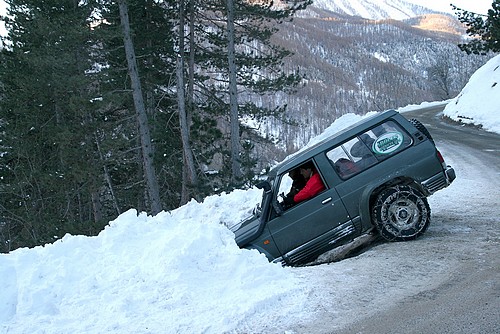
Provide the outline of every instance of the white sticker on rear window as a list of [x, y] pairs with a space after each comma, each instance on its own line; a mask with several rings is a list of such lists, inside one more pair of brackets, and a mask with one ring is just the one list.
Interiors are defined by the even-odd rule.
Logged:
[[382, 154], [388, 154], [393, 152], [399, 148], [403, 142], [403, 137], [402, 133], [398, 132], [389, 132], [377, 138], [373, 144], [372, 148], [375, 153]]

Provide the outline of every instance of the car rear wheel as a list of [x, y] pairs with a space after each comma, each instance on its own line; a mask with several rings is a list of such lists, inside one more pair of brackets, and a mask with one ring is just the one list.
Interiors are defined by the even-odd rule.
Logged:
[[412, 240], [423, 234], [430, 224], [430, 209], [426, 197], [418, 190], [410, 186], [400, 185], [387, 188], [378, 195], [372, 209], [372, 219], [381, 236], [390, 241], [399, 241]]

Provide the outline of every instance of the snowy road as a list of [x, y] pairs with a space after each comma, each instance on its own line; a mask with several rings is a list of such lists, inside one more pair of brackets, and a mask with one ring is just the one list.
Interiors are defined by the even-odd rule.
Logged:
[[[440, 111], [427, 109], [404, 114], [409, 118], [416, 117], [428, 127], [447, 163], [453, 166], [457, 173], [457, 179], [449, 188], [439, 191], [428, 199], [433, 213], [430, 227], [424, 236], [412, 242], [398, 243], [381, 243], [372, 247], [356, 257], [332, 264], [306, 268], [293, 268], [308, 288], [309, 301], [299, 307], [300, 313], [283, 315], [284, 320], [270, 314], [275, 323], [271, 325], [269, 320], [254, 320], [253, 324], [268, 329], [272, 332], [303, 333], [500, 333], [500, 179], [500, 136], [473, 128], [465, 128], [443, 122], [436, 115]], [[308, 286], [308, 281], [314, 282], [315, 286]], [[295, 312], [292, 308], [283, 312]]]
[[500, 136], [473, 128], [460, 128], [440, 121], [436, 116], [436, 110], [430, 109], [423, 114], [415, 113], [405, 115], [418, 117], [429, 127], [449, 163], [456, 166], [459, 182], [468, 183], [462, 198], [450, 198], [448, 207], [445, 200], [438, 206], [431, 200], [434, 209], [433, 220], [433, 227], [427, 237], [443, 239], [441, 243], [446, 248], [436, 256], [456, 264], [449, 268], [449, 276], [435, 288], [424, 290], [417, 294], [407, 296], [400, 302], [352, 325], [341, 333], [496, 333], [500, 332], [500, 218]]

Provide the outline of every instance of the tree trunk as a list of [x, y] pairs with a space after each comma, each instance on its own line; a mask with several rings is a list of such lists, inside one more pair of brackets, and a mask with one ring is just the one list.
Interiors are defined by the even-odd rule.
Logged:
[[128, 70], [131, 80], [131, 84], [133, 92], [133, 98], [136, 111], [142, 152], [142, 157], [148, 197], [151, 214], [155, 215], [162, 210], [159, 192], [159, 187], [156, 174], [153, 163], [153, 150], [147, 116], [144, 103], [134, 48], [131, 38], [128, 14], [128, 9], [125, 0], [119, 0], [120, 17], [124, 36], [124, 44], [128, 66]]
[[102, 161], [103, 166], [104, 178], [108, 186], [112, 200], [115, 209], [118, 215], [122, 214], [121, 213], [120, 207], [119, 207], [117, 198], [115, 195], [114, 189], [109, 171], [103, 154], [102, 153], [99, 141], [97, 134], [95, 136], [95, 141], [100, 160]]
[[228, 58], [229, 80], [230, 124], [231, 154], [231, 166], [232, 176], [231, 178], [233, 183], [237, 183], [241, 178], [241, 164], [239, 159], [240, 149], [240, 140], [238, 110], [237, 82], [236, 75], [235, 50], [235, 38], [234, 15], [234, 0], [227, 0], [227, 23], [228, 45]]
[[190, 144], [190, 128], [186, 108], [185, 98], [184, 67], [184, 60], [185, 54], [184, 50], [185, 44], [185, 35], [184, 4], [184, 0], [182, 0], [180, 4], [179, 14], [180, 18], [179, 27], [179, 55], [177, 59], [177, 65], [176, 69], [177, 83], [178, 108], [181, 131], [181, 136], [183, 148], [183, 177], [181, 197], [181, 205], [182, 205], [188, 202], [191, 196], [191, 188], [197, 184], [197, 177], [195, 168], [193, 155]]
[[194, 78], [195, 50], [195, 4], [195, 0], [190, 0], [190, 5], [189, 12], [190, 10], [189, 37], [189, 58], [188, 71], [189, 75], [188, 80], [187, 105], [187, 110], [188, 124], [190, 128], [192, 123], [192, 118], [194, 110]]
[[100, 202], [100, 197], [98, 192], [94, 190], [91, 194], [92, 210], [93, 212], [94, 222], [97, 223], [101, 222], [103, 220], [102, 211], [102, 206]]

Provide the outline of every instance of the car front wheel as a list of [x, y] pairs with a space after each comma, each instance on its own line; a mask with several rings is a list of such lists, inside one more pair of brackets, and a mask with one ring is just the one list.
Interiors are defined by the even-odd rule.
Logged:
[[423, 234], [430, 224], [430, 209], [427, 200], [420, 191], [410, 186], [400, 185], [387, 188], [378, 195], [372, 209], [372, 219], [381, 236], [390, 241], [399, 241], [412, 240]]

